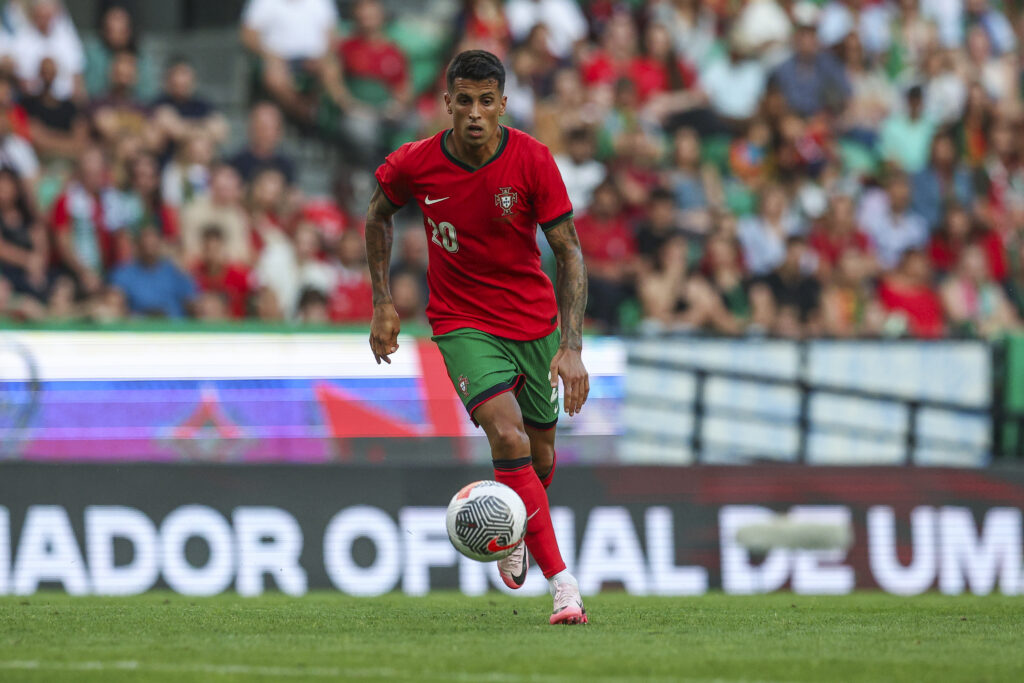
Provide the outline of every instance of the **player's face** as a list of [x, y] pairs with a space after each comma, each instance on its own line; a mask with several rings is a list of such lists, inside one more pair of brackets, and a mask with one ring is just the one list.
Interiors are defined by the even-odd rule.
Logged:
[[504, 114], [507, 98], [499, 92], [496, 80], [479, 81], [456, 78], [451, 92], [445, 94], [445, 102], [453, 118], [453, 127], [454, 133], [464, 145], [475, 147], [484, 145], [493, 140], [498, 130], [499, 117]]

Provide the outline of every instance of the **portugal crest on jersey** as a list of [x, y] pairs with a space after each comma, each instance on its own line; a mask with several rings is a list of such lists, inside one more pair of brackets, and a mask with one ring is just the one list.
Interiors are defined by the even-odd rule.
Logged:
[[511, 191], [511, 187], [505, 187], [503, 188], [499, 188], [499, 192], [495, 196], [495, 205], [501, 207], [503, 211], [503, 215], [510, 215], [513, 213], [512, 208], [518, 201], [518, 194]]
[[468, 397], [469, 385], [469, 380], [463, 375], [461, 375], [458, 380], [458, 386], [460, 391], [463, 395]]

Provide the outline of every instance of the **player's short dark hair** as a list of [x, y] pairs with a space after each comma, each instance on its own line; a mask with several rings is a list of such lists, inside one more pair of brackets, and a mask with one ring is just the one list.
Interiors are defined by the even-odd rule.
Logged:
[[505, 81], [505, 69], [498, 57], [486, 50], [468, 50], [460, 53], [452, 60], [447, 69], [446, 76], [446, 82], [449, 92], [453, 91], [455, 79], [460, 78], [476, 81], [487, 81], [492, 79], [497, 81], [499, 92], [503, 92]]

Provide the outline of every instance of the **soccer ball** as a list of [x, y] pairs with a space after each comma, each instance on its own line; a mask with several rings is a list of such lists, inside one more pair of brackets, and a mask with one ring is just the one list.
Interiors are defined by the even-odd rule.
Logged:
[[521, 498], [510, 487], [495, 481], [484, 480], [471, 483], [465, 486], [455, 494], [448, 506], [446, 523], [449, 539], [457, 550], [472, 559], [484, 562], [499, 560], [509, 555], [524, 537], [527, 523], [527, 512]]

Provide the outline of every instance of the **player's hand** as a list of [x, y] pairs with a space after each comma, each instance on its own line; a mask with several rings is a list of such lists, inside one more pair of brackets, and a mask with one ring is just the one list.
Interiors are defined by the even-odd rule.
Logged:
[[395, 353], [399, 347], [397, 339], [400, 329], [400, 323], [399, 316], [391, 303], [376, 305], [373, 312], [369, 341], [373, 353], [378, 366], [382, 360], [390, 364], [389, 355]]
[[589, 376], [582, 361], [580, 351], [563, 347], [558, 350], [551, 362], [549, 376], [552, 387], [557, 387], [560, 376], [564, 387], [564, 409], [567, 414], [572, 416], [580, 412], [589, 394]]

